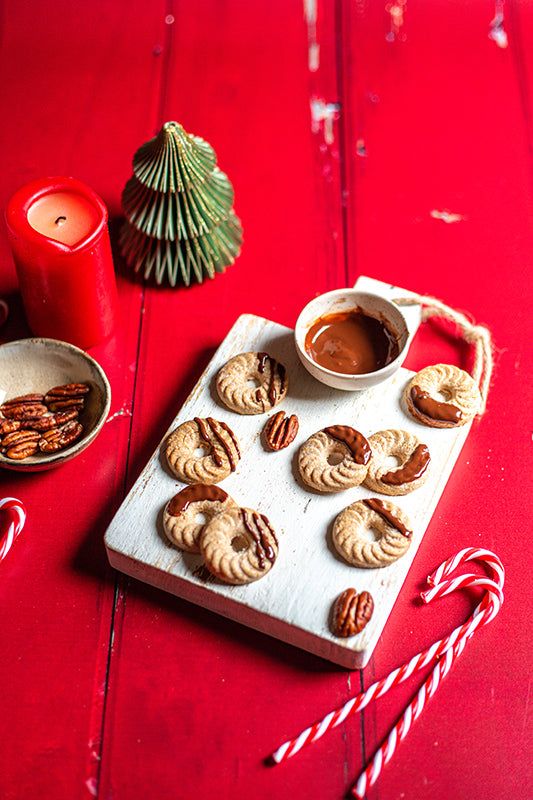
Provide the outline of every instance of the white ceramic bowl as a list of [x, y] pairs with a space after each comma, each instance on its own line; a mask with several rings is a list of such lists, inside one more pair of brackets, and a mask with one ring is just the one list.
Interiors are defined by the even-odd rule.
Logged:
[[80, 453], [96, 438], [108, 415], [111, 401], [111, 391], [108, 379], [99, 364], [84, 351], [70, 344], [58, 340], [39, 338], [31, 338], [0, 345], [0, 395], [5, 394], [4, 400], [29, 393], [44, 393], [53, 387], [73, 382], [82, 382], [90, 385], [91, 391], [86, 397], [85, 406], [79, 418], [84, 427], [84, 435], [69, 447], [52, 454], [32, 456], [20, 461], [13, 460], [0, 453], [0, 466], [19, 471], [38, 471], [55, 467], [70, 460]]
[[[319, 381], [333, 388], [349, 391], [361, 391], [372, 387], [390, 378], [401, 365], [406, 357], [411, 338], [405, 317], [394, 303], [376, 294], [347, 288], [332, 291], [317, 297], [304, 307], [298, 318], [295, 328], [295, 343], [300, 360], [309, 373]], [[305, 351], [305, 338], [308, 330], [318, 319], [330, 314], [339, 313], [359, 309], [367, 314], [386, 323], [391, 331], [396, 335], [399, 345], [399, 356], [381, 369], [368, 373], [351, 375], [332, 371], [319, 365]]]

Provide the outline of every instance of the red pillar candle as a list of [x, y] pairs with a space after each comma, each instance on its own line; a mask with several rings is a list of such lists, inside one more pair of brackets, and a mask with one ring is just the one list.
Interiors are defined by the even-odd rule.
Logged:
[[74, 178], [54, 177], [35, 180], [18, 190], [9, 201], [6, 211], [6, 222], [28, 324], [35, 336], [59, 339], [86, 349], [104, 339], [112, 332], [117, 318], [118, 300], [112, 255], [107, 225], [108, 213], [104, 203], [94, 191]]

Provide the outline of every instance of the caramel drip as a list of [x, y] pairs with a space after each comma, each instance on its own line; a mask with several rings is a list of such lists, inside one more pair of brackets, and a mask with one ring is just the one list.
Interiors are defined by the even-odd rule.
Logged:
[[351, 452], [356, 463], [360, 465], [366, 465], [369, 461], [371, 457], [371, 449], [369, 444], [365, 437], [359, 432], [349, 426], [335, 425], [324, 429], [324, 432], [333, 438], [345, 444]]
[[172, 516], [178, 516], [187, 510], [190, 504], [198, 501], [223, 502], [227, 499], [228, 495], [224, 490], [215, 485], [197, 484], [187, 486], [183, 489], [172, 498], [167, 507], [168, 513]]
[[381, 476], [381, 481], [386, 484], [393, 486], [398, 486], [415, 481], [425, 473], [430, 461], [430, 456], [428, 448], [425, 444], [420, 443], [415, 449], [404, 465], [399, 469], [393, 470]]
[[267, 518], [263, 515], [256, 512], [252, 512], [251, 519], [247, 509], [241, 509], [241, 514], [244, 526], [254, 540], [256, 547], [256, 553], [261, 570], [264, 568], [265, 558], [273, 564], [276, 556], [275, 552], [267, 538], [264, 530], [259, 523], [260, 519], [270, 533], [277, 545], [277, 540], [274, 532]]
[[389, 524], [400, 532], [404, 536], [409, 539], [412, 537], [412, 531], [409, 531], [402, 522], [387, 509], [385, 507], [382, 501], [376, 498], [363, 499], [363, 502], [372, 510], [378, 514]]
[[410, 389], [410, 398], [413, 405], [419, 412], [423, 416], [432, 420], [451, 423], [458, 424], [462, 418], [462, 414], [461, 410], [452, 404], [436, 401], [426, 392], [421, 390], [419, 386], [415, 385]]
[[275, 379], [278, 375], [280, 382], [280, 392], [283, 392], [285, 387], [286, 373], [285, 367], [264, 352], [258, 352], [258, 369], [260, 374], [263, 374], [267, 363], [270, 363], [270, 379], [268, 389], [268, 399], [273, 406], [277, 398]]
[[[230, 437], [238, 456], [240, 457], [240, 452], [237, 440], [233, 432], [226, 423], [218, 421], [209, 417], [204, 420], [196, 417], [193, 419], [198, 425], [201, 437], [209, 444], [211, 444], [210, 430], [212, 434], [221, 445], [230, 463], [231, 470], [235, 472], [236, 464], [232, 451], [224, 437], [221, 434], [218, 427], [222, 428]], [[221, 455], [212, 447], [212, 454], [215, 462], [219, 467], [223, 465], [223, 460]]]

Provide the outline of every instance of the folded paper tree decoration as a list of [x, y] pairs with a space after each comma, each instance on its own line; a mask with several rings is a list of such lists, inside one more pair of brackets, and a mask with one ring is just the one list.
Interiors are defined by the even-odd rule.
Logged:
[[188, 134], [178, 122], [166, 122], [156, 137], [142, 145], [135, 154], [133, 160], [133, 174], [123, 190], [122, 201], [126, 219], [120, 233], [121, 252], [127, 264], [146, 278], [153, 277], [158, 285], [167, 282], [172, 286], [183, 284], [189, 286], [192, 281], [202, 282], [205, 276], [212, 278], [234, 262], [240, 252], [242, 241], [242, 226], [233, 209], [234, 193], [229, 179], [216, 165], [216, 154], [210, 145], [200, 137]]

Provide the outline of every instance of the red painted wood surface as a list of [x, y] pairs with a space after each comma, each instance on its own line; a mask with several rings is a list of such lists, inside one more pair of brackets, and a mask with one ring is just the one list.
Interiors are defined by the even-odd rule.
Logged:
[[[91, 350], [110, 377], [114, 399], [109, 420], [93, 445], [75, 460], [50, 473], [1, 473], [1, 492], [22, 499], [28, 508], [27, 526], [0, 567], [1, 634], [0, 793], [5, 800], [90, 798], [132, 800], [139, 798], [342, 798], [418, 688], [423, 675], [413, 679], [282, 766], [268, 767], [264, 759], [275, 747], [466, 619], [475, 601], [467, 592], [424, 609], [416, 599], [428, 572], [465, 545], [482, 545], [498, 552], [507, 569], [506, 600], [496, 621], [476, 634], [368, 796], [373, 799], [476, 797], [493, 800], [527, 797], [533, 781], [530, 686], [532, 664], [529, 614], [533, 565], [529, 550], [532, 459], [531, 255], [533, 251], [533, 7], [524, 0], [504, 3], [505, 48], [489, 37], [495, 4], [412, 0], [403, 3], [291, 2], [252, 3], [240, 0], [93, 2], [82, 9], [62, 0], [52, 6], [5, 1], [2, 26], [1, 206], [21, 184], [46, 174], [71, 174], [93, 187], [109, 206], [115, 243], [122, 192], [135, 150], [171, 118], [211, 143], [235, 188], [235, 207], [246, 231], [242, 255], [223, 277], [189, 289], [156, 288], [134, 278], [116, 256], [121, 308], [120, 328], [109, 341]], [[434, 296], [491, 327], [495, 345], [495, 371], [486, 414], [475, 423], [374, 656], [364, 672], [351, 673], [113, 572], [107, 563], [102, 540], [105, 528], [217, 346], [240, 313], [249, 312], [292, 326], [303, 303], [322, 291], [353, 283], [361, 273]], [[416, 369], [441, 359], [468, 366], [470, 354], [448, 327], [429, 323], [418, 335], [407, 365]], [[0, 295], [8, 299], [12, 314], [0, 331], [2, 343], [28, 335], [5, 233], [0, 235]]]

